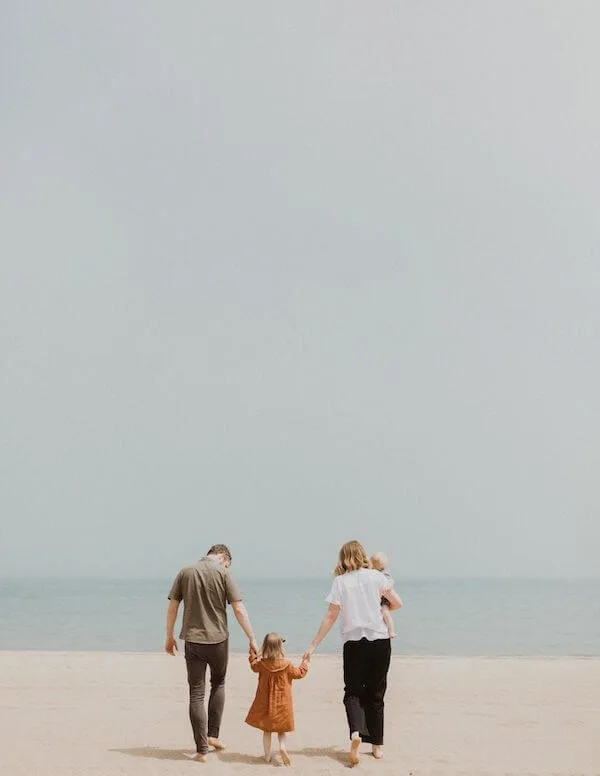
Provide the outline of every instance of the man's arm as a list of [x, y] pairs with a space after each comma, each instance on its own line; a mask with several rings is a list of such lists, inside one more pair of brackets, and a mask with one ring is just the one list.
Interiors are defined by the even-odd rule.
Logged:
[[165, 652], [174, 656], [178, 649], [177, 643], [174, 634], [174, 629], [180, 603], [181, 602], [175, 599], [170, 599], [167, 612], [166, 627], [166, 631]]
[[235, 617], [248, 639], [250, 652], [256, 654], [258, 653], [258, 649], [253, 632], [252, 626], [245, 606], [241, 600], [236, 601], [232, 601], [231, 604]]

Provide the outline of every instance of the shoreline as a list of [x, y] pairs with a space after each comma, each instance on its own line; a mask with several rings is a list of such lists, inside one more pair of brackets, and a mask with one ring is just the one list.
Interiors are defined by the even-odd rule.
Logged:
[[[591, 655], [574, 653], [561, 655], [551, 654], [416, 654], [392, 654], [391, 659], [394, 662], [405, 660], [410, 661], [424, 660], [441, 661], [448, 660], [537, 661], [570, 661], [574, 660], [589, 661], [600, 661], [600, 654]], [[86, 655], [99, 656], [121, 655], [126, 656], [159, 656], [166, 655], [162, 649], [150, 650], [103, 650], [27, 649], [0, 649], [0, 662], [3, 655], [45, 655], [82, 656]], [[313, 654], [312, 660], [341, 660], [342, 655], [341, 649], [337, 652], [317, 652]], [[236, 656], [247, 657], [247, 652], [235, 650], [230, 650], [230, 656]], [[302, 653], [298, 652], [290, 652], [286, 655], [291, 658], [300, 658]], [[178, 641], [178, 645], [183, 645], [183, 641]], [[181, 647], [178, 654], [183, 655]]]

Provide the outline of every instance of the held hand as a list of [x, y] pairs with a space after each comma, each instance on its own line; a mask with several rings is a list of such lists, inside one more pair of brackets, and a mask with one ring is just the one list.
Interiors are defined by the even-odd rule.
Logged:
[[253, 638], [249, 640], [249, 649], [250, 655], [254, 657], [258, 656], [258, 652], [259, 652], [257, 644], [254, 638]]
[[173, 656], [178, 652], [178, 648], [176, 640], [172, 635], [166, 639], [164, 648], [167, 653]]
[[310, 646], [304, 653], [302, 657], [302, 662], [305, 663], [309, 663], [311, 659], [312, 655], [314, 651], [314, 647]]

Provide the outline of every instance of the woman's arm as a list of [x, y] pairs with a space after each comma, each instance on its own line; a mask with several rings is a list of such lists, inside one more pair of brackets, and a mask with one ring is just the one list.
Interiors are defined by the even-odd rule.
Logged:
[[327, 612], [324, 617], [316, 634], [308, 648], [303, 655], [303, 661], [309, 661], [316, 648], [329, 632], [338, 617], [341, 610], [340, 606], [336, 604], [329, 604]]
[[400, 609], [403, 605], [403, 601], [391, 587], [382, 591], [382, 596], [386, 598], [389, 603], [389, 610], [395, 610]]

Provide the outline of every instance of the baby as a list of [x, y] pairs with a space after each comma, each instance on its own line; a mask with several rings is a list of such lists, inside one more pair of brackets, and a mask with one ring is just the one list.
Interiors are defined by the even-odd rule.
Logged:
[[[383, 573], [389, 583], [390, 589], [395, 584], [392, 576], [387, 569], [388, 563], [387, 556], [381, 552], [376, 552], [371, 558], [371, 564], [373, 568]], [[395, 638], [395, 633], [393, 619], [389, 607], [389, 601], [384, 597], [381, 598], [381, 607], [382, 613], [388, 632], [390, 638]]]

